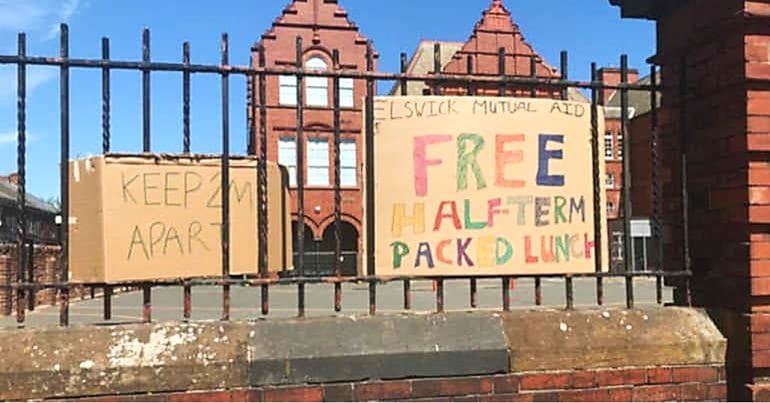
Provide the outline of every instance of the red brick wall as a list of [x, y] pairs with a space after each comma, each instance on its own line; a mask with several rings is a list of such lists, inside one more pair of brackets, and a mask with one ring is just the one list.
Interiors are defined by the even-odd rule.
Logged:
[[618, 368], [588, 371], [573, 370], [560, 372], [547, 372], [452, 378], [433, 378], [391, 381], [379, 381], [274, 387], [220, 391], [194, 391], [153, 395], [118, 396], [87, 399], [91, 401], [328, 401], [396, 401], [400, 400], [419, 401], [654, 401], [726, 401], [725, 371], [720, 367], [650, 367], [646, 368]]
[[[653, 183], [654, 164], [651, 125], [651, 114], [647, 113], [633, 119], [630, 123], [629, 129], [630, 145], [632, 151], [630, 164], [633, 177], [631, 183], [631, 196], [634, 216], [654, 217], [655, 197], [658, 191]], [[659, 182], [668, 176], [662, 169], [658, 169], [660, 177], [656, 180]]]
[[[666, 239], [666, 263], [669, 268], [682, 269], [680, 162], [682, 133], [688, 134], [688, 177], [691, 261], [694, 274], [693, 295], [695, 305], [710, 307], [729, 343], [727, 362], [731, 399], [747, 400], [754, 396], [746, 384], [763, 383], [770, 371], [770, 343], [767, 343], [770, 330], [766, 325], [770, 304], [770, 185], [767, 154], [770, 149], [766, 140], [770, 130], [770, 93], [764, 80], [770, 79], [770, 31], [767, 27], [768, 2], [736, 0], [703, 0], [672, 8], [658, 18], [658, 60], [662, 65], [661, 80], [664, 84], [660, 132], [661, 160], [665, 162], [663, 182], [664, 215], [669, 235]], [[681, 87], [685, 91], [687, 101], [682, 115]], [[681, 80], [682, 72], [686, 74], [686, 83]]]
[[[289, 68], [294, 67], [296, 60], [296, 37], [303, 37], [302, 55], [305, 61], [312, 57], [320, 57], [326, 62], [329, 70], [333, 70], [332, 55], [333, 50], [339, 50], [341, 69], [351, 71], [366, 71], [367, 39], [360, 34], [357, 27], [348, 19], [347, 13], [334, 1], [310, 0], [301, 2], [293, 2], [288, 5], [255, 47], [253, 54], [255, 63], [259, 60], [257, 52], [260, 46], [264, 47], [267, 67]], [[324, 138], [329, 142], [329, 172], [330, 186], [305, 189], [304, 202], [306, 223], [316, 238], [321, 238], [325, 229], [333, 222], [334, 200], [333, 109], [332, 79], [328, 79], [328, 108], [305, 107], [304, 116], [305, 139]], [[267, 160], [278, 161], [278, 143], [281, 138], [296, 138], [297, 116], [296, 107], [279, 105], [279, 76], [268, 76], [267, 81]], [[341, 136], [343, 140], [356, 140], [357, 162], [360, 166], [363, 160], [363, 142], [361, 138], [363, 119], [363, 99], [366, 94], [366, 81], [354, 80], [354, 108], [341, 110]], [[341, 205], [343, 220], [353, 225], [361, 233], [363, 206], [361, 186], [363, 178], [358, 177], [358, 187], [344, 190]], [[293, 190], [291, 208], [296, 219], [297, 194]], [[259, 118], [253, 122], [259, 135]], [[303, 166], [307, 166], [306, 158]]]

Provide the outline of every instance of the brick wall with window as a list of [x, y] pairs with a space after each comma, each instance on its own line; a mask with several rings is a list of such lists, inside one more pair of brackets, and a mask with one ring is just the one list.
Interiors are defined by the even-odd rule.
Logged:
[[[296, 175], [298, 166], [302, 165], [306, 186], [304, 202], [305, 210], [304, 222], [314, 237], [309, 242], [322, 240], [325, 231], [334, 223], [334, 174], [333, 79], [326, 77], [305, 77], [300, 84], [295, 76], [281, 76], [267, 77], [267, 155], [269, 160], [276, 161], [289, 168], [292, 199], [290, 207], [297, 221]], [[351, 71], [366, 71], [367, 40], [349, 19], [346, 11], [335, 2], [319, 0], [290, 2], [270, 28], [253, 47], [254, 60], [259, 60], [257, 53], [263, 46], [267, 67], [292, 68], [296, 63], [296, 39], [299, 35], [303, 40], [303, 66], [309, 71], [332, 71], [335, 67], [332, 59], [333, 51], [339, 50], [339, 69]], [[362, 180], [363, 142], [361, 137], [363, 121], [363, 99], [366, 94], [366, 81], [340, 77], [338, 94], [341, 109], [340, 178], [342, 190], [342, 219], [361, 233], [363, 202], [360, 186]], [[300, 165], [296, 159], [297, 91], [302, 91], [304, 102], [304, 133], [305, 161]], [[251, 119], [255, 127], [255, 133], [259, 133], [259, 119]], [[257, 137], [254, 149], [259, 153]], [[253, 117], [250, 107], [248, 116]]]

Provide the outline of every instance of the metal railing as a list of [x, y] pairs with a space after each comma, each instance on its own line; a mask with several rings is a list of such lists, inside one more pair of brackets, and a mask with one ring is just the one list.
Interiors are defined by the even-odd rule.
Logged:
[[[626, 273], [603, 273], [600, 260], [596, 259], [596, 272], [588, 274], [560, 275], [502, 275], [491, 276], [459, 275], [450, 277], [418, 276], [384, 278], [375, 276], [374, 191], [370, 186], [365, 198], [366, 232], [364, 275], [344, 277], [341, 270], [341, 226], [340, 151], [341, 133], [340, 78], [352, 78], [366, 83], [364, 135], [367, 141], [364, 156], [367, 162], [364, 176], [366, 183], [373, 183], [375, 177], [373, 160], [375, 155], [373, 109], [376, 84], [380, 81], [397, 82], [404, 96], [409, 82], [427, 83], [437, 95], [447, 84], [465, 86], [469, 95], [474, 95], [478, 88], [499, 88], [499, 96], [512, 89], [536, 97], [544, 90], [566, 99], [571, 88], [590, 91], [595, 213], [604, 208], [601, 203], [599, 140], [599, 92], [608, 89], [620, 91], [621, 100], [620, 135], [628, 139], [629, 91], [650, 91], [653, 141], [657, 141], [656, 67], [650, 69], [653, 80], [651, 86], [628, 83], [628, 59], [621, 56], [621, 83], [613, 86], [599, 81], [596, 64], [591, 64], [591, 81], [570, 80], [567, 75], [568, 57], [566, 51], [561, 54], [561, 76], [537, 76], [535, 57], [530, 59], [530, 76], [516, 76], [505, 73], [505, 49], [499, 50], [499, 75], [474, 75], [472, 59], [468, 58], [468, 74], [444, 74], [440, 61], [441, 46], [436, 44], [434, 74], [407, 74], [406, 54], [401, 54], [401, 70], [398, 74], [374, 71], [374, 50], [369, 42], [364, 71], [342, 70], [338, 50], [333, 51], [333, 68], [328, 71], [309, 71], [304, 68], [304, 46], [301, 38], [297, 38], [296, 65], [292, 68], [267, 67], [264, 47], [258, 50], [256, 63], [246, 66], [230, 65], [228, 36], [224, 34], [221, 41], [221, 65], [191, 64], [189, 43], [182, 44], [182, 63], [157, 62], [150, 58], [150, 31], [145, 29], [142, 40], [143, 56], [141, 61], [111, 60], [109, 39], [102, 39], [102, 59], [70, 58], [69, 28], [62, 24], [60, 36], [60, 54], [56, 57], [41, 57], [26, 55], [26, 34], [18, 34], [18, 55], [0, 55], [0, 65], [15, 65], [18, 73], [18, 196], [19, 228], [16, 240], [20, 251], [30, 242], [26, 229], [26, 134], [27, 66], [59, 66], [60, 98], [60, 196], [62, 213], [60, 281], [44, 283], [29, 282], [24, 272], [32, 262], [27, 253], [18, 253], [18, 282], [0, 284], [0, 290], [10, 290], [15, 294], [17, 323], [25, 323], [25, 295], [44, 289], [57, 289], [60, 295], [59, 324], [67, 327], [70, 319], [70, 287], [103, 288], [105, 321], [112, 317], [111, 299], [114, 289], [126, 287], [142, 290], [143, 320], [152, 321], [152, 289], [160, 287], [181, 287], [183, 291], [183, 319], [191, 319], [193, 287], [216, 286], [222, 288], [222, 320], [230, 320], [231, 287], [257, 287], [261, 296], [261, 315], [270, 314], [270, 287], [289, 285], [297, 287], [297, 317], [306, 315], [306, 284], [328, 284], [334, 287], [334, 310], [342, 310], [342, 283], [368, 283], [369, 314], [377, 313], [377, 284], [400, 281], [403, 285], [403, 310], [411, 309], [411, 283], [418, 280], [432, 280], [435, 285], [435, 312], [444, 312], [444, 282], [451, 280], [469, 281], [471, 308], [478, 307], [478, 279], [500, 279], [502, 310], [511, 310], [510, 283], [517, 279], [534, 279], [533, 305], [542, 305], [542, 280], [558, 278], [564, 280], [565, 309], [574, 309], [574, 279], [595, 278], [595, 302], [603, 306], [605, 279], [618, 278], [625, 282], [625, 303], [628, 308], [635, 307], [634, 284], [637, 278], [655, 278], [656, 303], [663, 304], [663, 290], [668, 277], [684, 290], [684, 304], [689, 304], [689, 259], [685, 259], [686, 267], [679, 271], [664, 271], [662, 262], [656, 262], [654, 270], [630, 271], [631, 259], [625, 261]], [[218, 75], [221, 80], [221, 186], [228, 190], [230, 174], [230, 77], [245, 76], [249, 85], [248, 152], [257, 154], [257, 202], [259, 251], [257, 267], [253, 276], [235, 278], [230, 275], [230, 215], [229, 192], [222, 192], [221, 276], [216, 278], [183, 278], [171, 280], [139, 281], [105, 284], [69, 282], [68, 252], [70, 240], [68, 230], [70, 201], [68, 163], [72, 154], [70, 144], [70, 72], [74, 69], [100, 70], [102, 74], [102, 153], [111, 154], [111, 72], [115, 70], [141, 71], [142, 91], [142, 140], [144, 153], [152, 153], [151, 112], [151, 75], [156, 72], [181, 72], [182, 89], [182, 153], [190, 154], [190, 121], [191, 75]], [[296, 103], [297, 217], [305, 217], [305, 162], [303, 81], [309, 77], [325, 77], [333, 79], [334, 203], [335, 243], [333, 277], [308, 277], [305, 271], [305, 253], [296, 253], [294, 277], [272, 277], [268, 271], [267, 152], [268, 76], [293, 75], [297, 81]], [[630, 141], [624, 141], [622, 204], [625, 233], [625, 256], [632, 256], [630, 232], [631, 202]], [[661, 238], [660, 195], [655, 198], [654, 237]], [[596, 248], [603, 248], [601, 215], [597, 213], [594, 221]], [[305, 250], [304, 230], [295, 233], [295, 250]], [[683, 225], [684, 255], [688, 253], [688, 224]], [[682, 194], [687, 195], [686, 169], [683, 169]], [[658, 167], [657, 155], [653, 150], [653, 166]], [[658, 181], [659, 173], [653, 172], [653, 181]], [[683, 203], [683, 217], [688, 217]]]

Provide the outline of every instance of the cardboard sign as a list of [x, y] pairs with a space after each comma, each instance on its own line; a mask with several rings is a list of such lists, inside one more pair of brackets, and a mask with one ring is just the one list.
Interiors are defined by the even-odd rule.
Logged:
[[[375, 100], [375, 212], [376, 274], [382, 276], [407, 275], [439, 275], [556, 274], [593, 272], [597, 257], [606, 269], [607, 254], [603, 246], [601, 256], [595, 254], [594, 214], [600, 213], [604, 240], [606, 236], [605, 209], [595, 213], [594, 206], [590, 104], [544, 99], [529, 99], [465, 97], [382, 97]], [[604, 206], [604, 164], [600, 157], [600, 205]], [[601, 110], [597, 121], [604, 122]], [[604, 156], [600, 141], [599, 156]], [[601, 122], [598, 133], [604, 132]]]
[[[137, 155], [133, 156], [103, 156], [70, 162], [71, 221], [70, 230], [70, 269], [72, 281], [102, 282], [220, 276], [221, 272], [221, 187], [220, 162], [218, 158]], [[230, 171], [230, 252], [231, 274], [258, 274], [258, 218], [256, 185], [257, 175], [255, 159], [233, 158]], [[276, 163], [268, 163], [268, 260], [270, 272], [292, 269], [292, 242], [287, 175]]]

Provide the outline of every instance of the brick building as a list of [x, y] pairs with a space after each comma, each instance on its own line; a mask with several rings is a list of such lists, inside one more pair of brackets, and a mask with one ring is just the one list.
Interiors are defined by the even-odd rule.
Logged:
[[[26, 198], [27, 204], [26, 218], [27, 224], [27, 233], [29, 240], [39, 243], [52, 244], [58, 242], [58, 227], [55, 222], [58, 211], [54, 206], [28, 193]], [[0, 176], [0, 243], [13, 243], [17, 242], [18, 220], [17, 196], [18, 198], [17, 174], [12, 174], [7, 176]]]
[[[296, 181], [297, 91], [304, 91], [304, 129], [305, 159], [303, 163], [305, 179], [304, 205], [305, 209], [304, 225], [307, 275], [333, 267], [334, 245], [334, 148], [332, 78], [306, 77], [301, 89], [295, 76], [269, 76], [267, 80], [267, 160], [276, 161], [289, 168], [292, 200], [291, 204], [295, 225], [298, 221]], [[306, 69], [325, 71], [334, 69], [333, 52], [339, 50], [339, 69], [350, 71], [365, 71], [367, 66], [367, 48], [369, 43], [336, 0], [293, 0], [251, 50], [256, 64], [259, 59], [258, 50], [263, 47], [267, 67], [294, 67], [296, 63], [296, 38], [301, 36], [303, 61]], [[343, 272], [353, 275], [358, 268], [363, 208], [360, 168], [363, 156], [361, 136], [363, 117], [363, 99], [366, 93], [366, 81], [342, 78], [340, 82], [341, 128], [341, 206], [343, 226]], [[259, 133], [259, 119], [254, 119], [255, 133]]]

